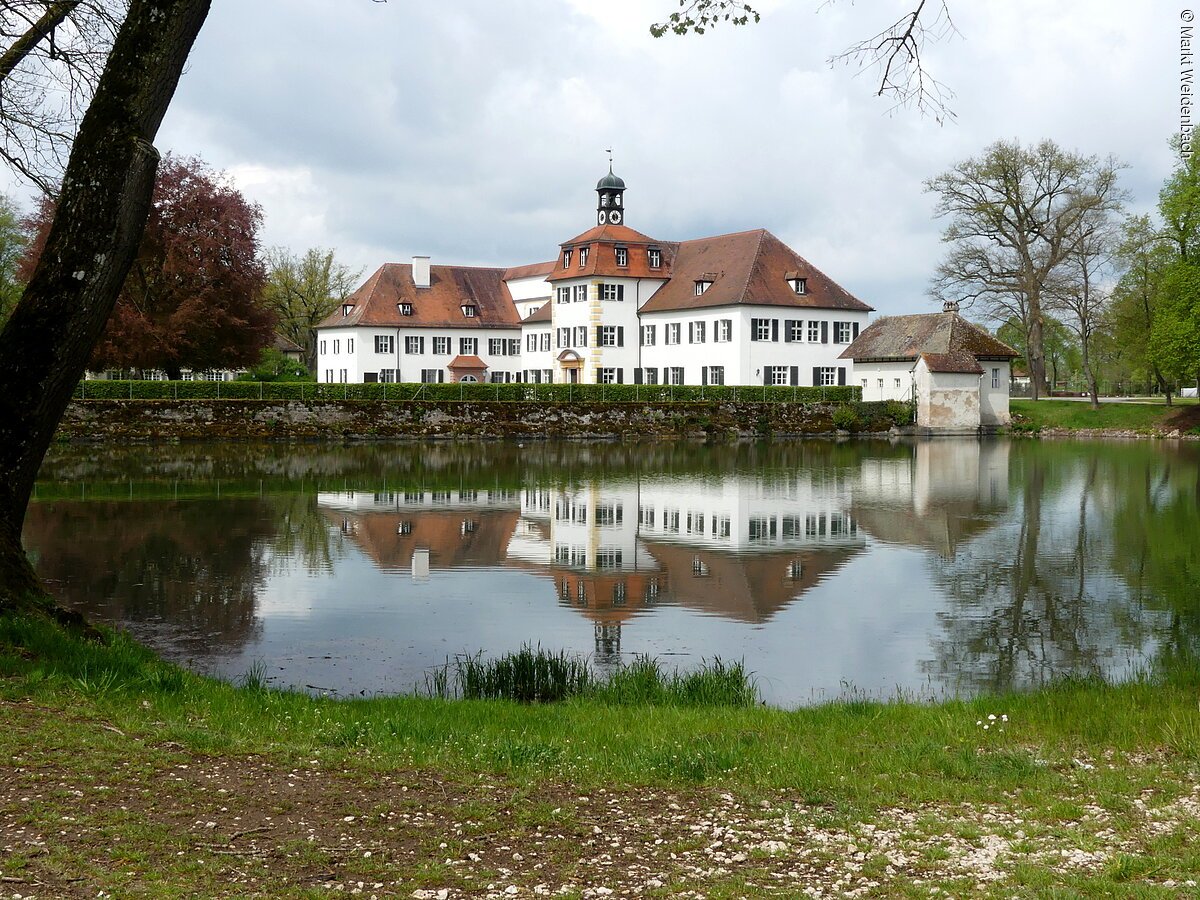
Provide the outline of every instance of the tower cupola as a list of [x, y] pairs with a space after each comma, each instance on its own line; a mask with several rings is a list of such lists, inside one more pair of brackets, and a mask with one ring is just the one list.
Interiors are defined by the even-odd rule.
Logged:
[[615, 225], [622, 224], [624, 218], [623, 195], [625, 188], [624, 180], [613, 173], [611, 159], [609, 172], [598, 181], [596, 188], [598, 196], [597, 221], [599, 225], [611, 224]]

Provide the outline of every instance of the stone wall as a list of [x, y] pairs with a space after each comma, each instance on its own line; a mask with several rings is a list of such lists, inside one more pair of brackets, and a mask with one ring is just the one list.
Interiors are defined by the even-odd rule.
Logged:
[[392, 439], [563, 438], [607, 438], [665, 440], [681, 438], [722, 440], [833, 433], [832, 414], [837, 404], [746, 403], [660, 403], [548, 404], [517, 402], [439, 402], [191, 400], [178, 401], [100, 400], [72, 402], [59, 428], [59, 439], [100, 441]]

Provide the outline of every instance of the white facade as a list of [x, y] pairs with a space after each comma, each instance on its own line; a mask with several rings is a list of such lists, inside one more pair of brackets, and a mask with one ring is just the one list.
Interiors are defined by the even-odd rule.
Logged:
[[[322, 383], [405, 382], [499, 381], [509, 382], [522, 380], [522, 334], [517, 328], [396, 328], [361, 326], [352, 328], [324, 328], [319, 332], [317, 381]], [[488, 368], [480, 371], [452, 371], [449, 364], [458, 356], [478, 356]]]
[[1005, 426], [1012, 422], [1009, 405], [1011, 360], [992, 360], [980, 359], [979, 364], [985, 370], [980, 382], [980, 412], [981, 424], [985, 426]]
[[863, 401], [879, 401], [894, 400], [909, 402], [914, 398], [914, 387], [913, 374], [914, 360], [893, 362], [863, 361], [854, 363], [854, 375], [861, 388]]

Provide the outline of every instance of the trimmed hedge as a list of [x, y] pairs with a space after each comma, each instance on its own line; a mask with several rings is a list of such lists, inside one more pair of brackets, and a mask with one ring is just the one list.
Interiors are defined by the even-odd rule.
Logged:
[[84, 381], [75, 389], [74, 398], [86, 400], [165, 400], [188, 399], [301, 400], [439, 401], [579, 403], [690, 402], [828, 402], [847, 403], [859, 401], [861, 390], [858, 386], [805, 387], [739, 386], [530, 384], [468, 383], [446, 384], [375, 383], [319, 384], [311, 382]]

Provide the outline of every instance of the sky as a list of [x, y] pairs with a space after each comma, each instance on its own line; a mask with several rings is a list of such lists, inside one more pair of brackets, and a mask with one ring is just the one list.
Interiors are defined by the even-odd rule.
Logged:
[[509, 266], [554, 259], [559, 244], [594, 224], [595, 181], [612, 167], [626, 181], [626, 224], [665, 242], [764, 227], [865, 302], [886, 314], [929, 311], [927, 284], [945, 249], [924, 182], [999, 140], [1053, 140], [1066, 149], [1121, 159], [1132, 212], [1149, 212], [1173, 163], [1167, 140], [1179, 127], [1181, 4], [1113, 0], [947, 0], [958, 34], [925, 48], [927, 71], [952, 90], [955, 119], [944, 123], [876, 96], [877, 73], [828, 64], [829, 57], [886, 27], [915, 0], [760, 0], [760, 24], [719, 28], [702, 36], [651, 38], [648, 27], [676, 9], [676, 0], [389, 0], [215, 0], [157, 141], [160, 150], [203, 157], [264, 209], [264, 245], [333, 248], [339, 259], [366, 276], [383, 263], [428, 253], [434, 264]]

